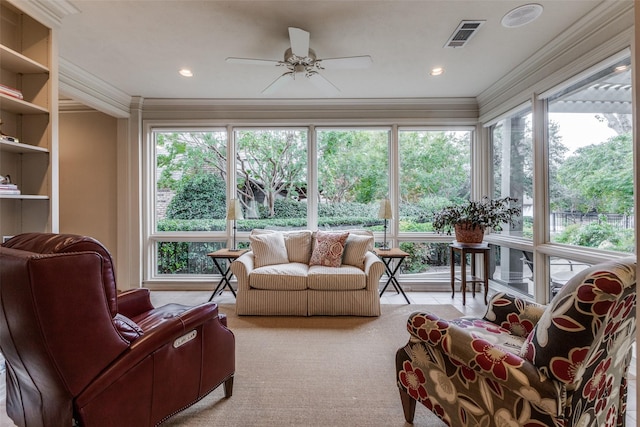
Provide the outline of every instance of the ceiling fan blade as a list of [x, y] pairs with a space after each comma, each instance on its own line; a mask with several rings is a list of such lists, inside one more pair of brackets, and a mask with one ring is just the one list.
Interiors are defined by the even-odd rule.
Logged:
[[335, 58], [318, 59], [316, 62], [320, 67], [328, 69], [358, 69], [367, 68], [372, 65], [372, 58], [368, 55], [358, 56]]
[[293, 73], [284, 73], [275, 80], [268, 86], [262, 91], [262, 94], [269, 95], [267, 94], [272, 94], [276, 92], [293, 81], [294, 79]]
[[337, 96], [341, 91], [332, 83], [324, 77], [318, 73], [315, 73], [308, 76], [309, 79], [312, 84], [319, 89], [324, 93], [329, 96]]
[[255, 65], [268, 65], [272, 66], [277, 65], [282, 61], [259, 59], [247, 58], [227, 57], [226, 62], [238, 64]]
[[303, 58], [308, 56], [309, 52], [309, 45], [310, 35], [308, 32], [298, 28], [292, 27], [288, 27], [291, 46], [291, 50], [293, 54], [299, 57]]

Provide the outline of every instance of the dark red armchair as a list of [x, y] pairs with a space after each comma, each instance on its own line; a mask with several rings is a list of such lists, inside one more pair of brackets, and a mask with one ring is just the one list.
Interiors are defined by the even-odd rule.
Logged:
[[156, 308], [150, 303], [149, 290], [141, 288], [117, 294], [112, 257], [100, 242], [88, 237], [42, 233], [29, 233], [15, 236], [0, 247], [0, 350], [6, 359], [7, 375], [7, 413], [18, 426], [71, 426], [74, 422], [81, 426], [154, 426], [196, 402], [223, 383], [226, 398], [231, 396], [235, 366], [235, 339], [215, 303], [206, 303], [193, 307], [171, 304]]

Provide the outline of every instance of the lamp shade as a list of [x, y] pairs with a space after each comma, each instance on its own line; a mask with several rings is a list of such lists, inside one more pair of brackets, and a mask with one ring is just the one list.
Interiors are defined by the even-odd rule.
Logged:
[[227, 214], [226, 219], [229, 220], [240, 220], [244, 219], [239, 199], [231, 199], [228, 204], [227, 210]]
[[384, 219], [392, 219], [393, 215], [390, 201], [389, 199], [385, 199], [381, 201], [378, 217]]

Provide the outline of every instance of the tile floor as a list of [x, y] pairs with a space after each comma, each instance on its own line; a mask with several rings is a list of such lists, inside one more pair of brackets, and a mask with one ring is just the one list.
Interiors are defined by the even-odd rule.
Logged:
[[[481, 293], [477, 293], [474, 299], [468, 292], [465, 305], [462, 304], [462, 296], [458, 291], [452, 299], [450, 292], [406, 292], [408, 297], [412, 304], [451, 304], [466, 316], [482, 316], [486, 309]], [[207, 301], [210, 296], [210, 292], [193, 291], [185, 292], [153, 291], [152, 296], [152, 302], [156, 305], [161, 305], [170, 302], [192, 305]], [[631, 365], [629, 376], [630, 380], [629, 393], [627, 401], [627, 426], [633, 426], [638, 425], [636, 393], [636, 362], [635, 357]], [[407, 304], [401, 294], [397, 294], [392, 290], [387, 290], [380, 300], [384, 304]], [[213, 300], [218, 303], [228, 303], [232, 304], [236, 301], [230, 291], [225, 291]], [[5, 394], [5, 370], [0, 368], [0, 405], [4, 406]], [[13, 424], [1, 425], [0, 427], [9, 427], [14, 425]], [[6, 420], [4, 412], [0, 420]], [[494, 293], [490, 289], [489, 298]]]

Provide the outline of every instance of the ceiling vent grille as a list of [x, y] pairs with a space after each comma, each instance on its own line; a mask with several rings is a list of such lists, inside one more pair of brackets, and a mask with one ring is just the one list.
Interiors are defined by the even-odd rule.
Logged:
[[469, 40], [473, 37], [479, 28], [484, 24], [485, 20], [462, 20], [445, 45], [445, 47], [452, 48], [457, 48], [465, 46]]

